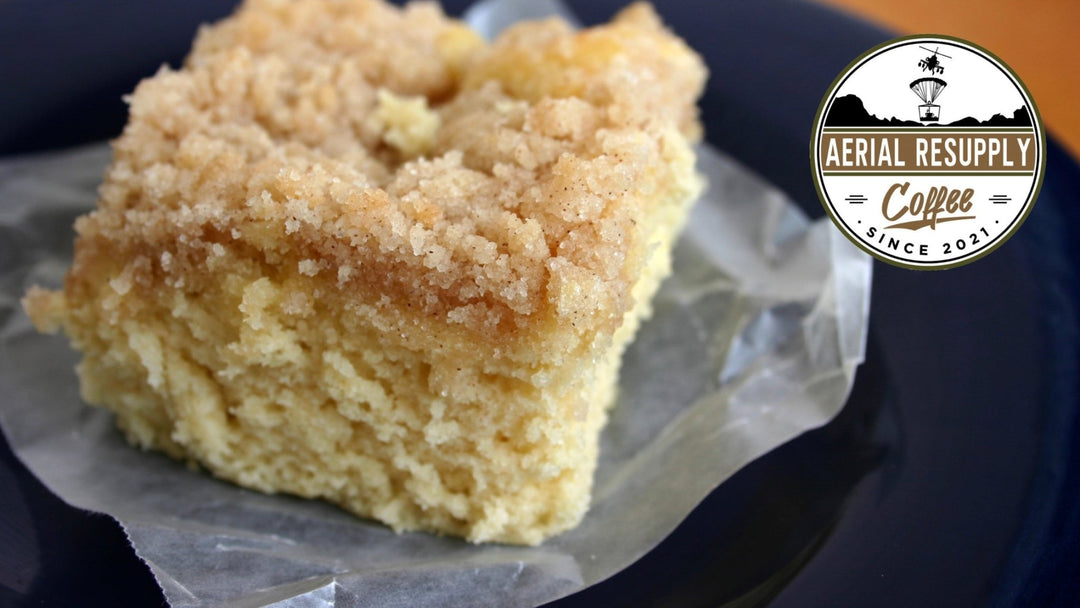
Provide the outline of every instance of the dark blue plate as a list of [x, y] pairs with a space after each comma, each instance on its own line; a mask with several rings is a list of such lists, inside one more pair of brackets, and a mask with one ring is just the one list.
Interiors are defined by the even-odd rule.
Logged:
[[[1067, 236], [1080, 222], [1080, 168], [1051, 140], [1043, 190], [1027, 222], [1011, 240], [991, 255], [966, 267], [938, 272], [915, 272], [876, 264], [868, 352], [847, 407], [835, 421], [768, 454], [719, 487], [667, 540], [637, 563], [610, 579], [552, 606], [869, 606], [1080, 605], [1080, 439], [1078, 345], [1080, 240]], [[732, 0], [708, 3], [660, 4], [663, 17], [705, 57], [713, 73], [702, 107], [709, 140], [787, 191], [813, 217], [823, 215], [812, 186], [807, 150], [813, 115], [829, 83], [849, 61], [890, 34], [814, 4], [776, 0]], [[123, 125], [125, 109], [118, 98], [163, 61], [178, 64], [198, 23], [228, 14], [232, 1], [8, 0], [0, 3], [0, 155], [47, 149], [114, 136]], [[40, 485], [2, 444], [0, 448], [0, 605], [159, 605], [163, 600], [146, 567], [135, 558], [114, 521], [67, 507]], [[606, 19], [622, 1], [573, 2], [586, 24]], [[448, 2], [448, 12], [459, 12], [466, 2]]]

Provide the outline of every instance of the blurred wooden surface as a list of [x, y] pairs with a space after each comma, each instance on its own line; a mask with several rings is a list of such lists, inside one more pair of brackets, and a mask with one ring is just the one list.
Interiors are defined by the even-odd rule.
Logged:
[[818, 0], [893, 29], [902, 34], [926, 33], [958, 36], [988, 49], [1008, 64], [1024, 81], [1035, 100], [1047, 129], [1061, 143], [1065, 145], [1074, 157], [1080, 159], [1080, 0], [977, 0], [969, 2], [958, 0], [909, 0], [898, 2], [887, 0]]

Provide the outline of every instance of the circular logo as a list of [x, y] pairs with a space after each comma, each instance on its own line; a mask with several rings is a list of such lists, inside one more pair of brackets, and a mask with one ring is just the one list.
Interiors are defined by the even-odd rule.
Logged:
[[943, 269], [966, 264], [991, 252], [1019, 228], [1033, 205], [1042, 182], [1045, 163], [1045, 135], [1035, 103], [1019, 78], [997, 57], [970, 42], [946, 36], [917, 35], [898, 38], [871, 49], [848, 66], [833, 83], [820, 106], [815, 121], [810, 153], [816, 186], [825, 209], [842, 232], [857, 245], [883, 262], [914, 269]]

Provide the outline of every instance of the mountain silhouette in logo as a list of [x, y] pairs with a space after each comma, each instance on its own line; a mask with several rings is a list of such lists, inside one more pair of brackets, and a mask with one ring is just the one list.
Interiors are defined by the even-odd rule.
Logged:
[[999, 113], [984, 121], [979, 121], [971, 117], [968, 117], [949, 123], [949, 126], [992, 126], [996, 127], [1007, 126], [1013, 127], [1024, 126], [1032, 126], [1031, 118], [1026, 107], [1021, 107], [1014, 111], [1012, 117], [1006, 117]]
[[863, 101], [857, 96], [853, 94], [835, 98], [826, 118], [825, 126], [849, 127], [900, 126], [920, 126], [920, 122], [907, 120], [900, 120], [896, 118], [883, 119], [869, 113], [865, 108]]
[[866, 110], [862, 100], [856, 95], [850, 94], [834, 99], [825, 121], [826, 127], [874, 127], [883, 126], [887, 127], [906, 126], [943, 126], [969, 127], [976, 126], [999, 127], [1032, 126], [1031, 118], [1026, 107], [1017, 108], [1010, 118], [999, 113], [984, 121], [980, 121], [972, 117], [966, 117], [946, 124], [940, 123], [926, 123], [910, 120], [902, 120], [895, 117], [881, 118], [871, 114]]

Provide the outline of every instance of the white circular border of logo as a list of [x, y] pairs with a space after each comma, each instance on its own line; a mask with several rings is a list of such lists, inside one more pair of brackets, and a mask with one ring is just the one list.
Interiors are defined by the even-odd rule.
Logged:
[[[811, 169], [820, 200], [836, 226], [857, 246], [881, 261], [908, 269], [937, 270], [965, 265], [990, 253], [1016, 233], [1035, 204], [1045, 173], [1046, 137], [1040, 114], [1027, 88], [1011, 68], [987, 50], [966, 40], [944, 35], [920, 34], [893, 39], [871, 48], [849, 64], [832, 83], [818, 108], [810, 144]], [[950, 101], [953, 123], [962, 117], [966, 124], [941, 124], [936, 119], [925, 125], [922, 117], [945, 120], [946, 113], [936, 101], [959, 88]], [[845, 102], [849, 121], [888, 124], [845, 126], [842, 116], [828, 124], [833, 109], [843, 116], [836, 99], [854, 96]], [[1014, 111], [1013, 120], [1025, 108], [1030, 126], [1009, 126], [1004, 112]], [[907, 92], [907, 105], [919, 108], [907, 115], [896, 114], [903, 104], [901, 92]], [[919, 80], [944, 81], [924, 83], [938, 91], [926, 91]], [[983, 119], [966, 111], [985, 116], [989, 110], [998, 115]], [[945, 72], [956, 84], [949, 90]], [[869, 104], [853, 92], [863, 92]]]

